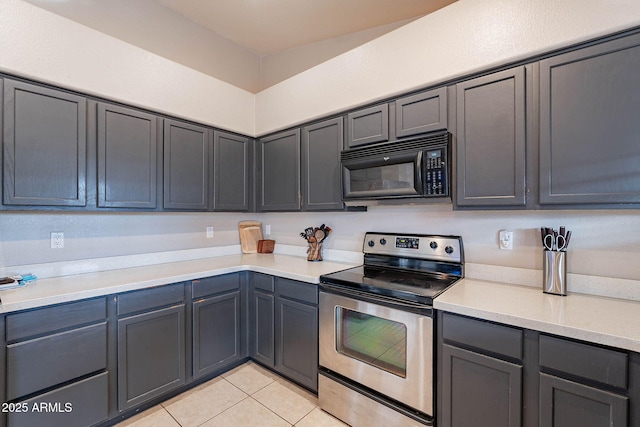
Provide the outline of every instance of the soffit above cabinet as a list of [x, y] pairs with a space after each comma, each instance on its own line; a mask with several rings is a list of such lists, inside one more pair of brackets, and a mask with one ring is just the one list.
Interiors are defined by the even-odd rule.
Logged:
[[94, 29], [251, 92], [255, 93], [395, 29], [413, 20], [455, 2], [455, 0], [321, 0], [274, 0], [258, 2], [254, 0], [137, 0], [133, 2], [129, 0], [69, 0], [63, 1], [25, 0], [30, 3]]

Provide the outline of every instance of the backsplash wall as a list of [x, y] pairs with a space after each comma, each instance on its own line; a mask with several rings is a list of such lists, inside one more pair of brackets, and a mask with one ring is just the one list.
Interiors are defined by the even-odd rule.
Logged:
[[[640, 280], [640, 212], [633, 210], [567, 211], [453, 211], [450, 205], [432, 206], [372, 207], [366, 212], [238, 214], [234, 213], [61, 213], [55, 212], [21, 213], [0, 212], [0, 267], [34, 264], [222, 246], [239, 245], [237, 222], [254, 218], [271, 225], [271, 237], [279, 244], [305, 246], [299, 234], [304, 228], [325, 223], [335, 230], [325, 242], [326, 248], [361, 252], [364, 232], [371, 231], [412, 232], [430, 234], [454, 234], [463, 236], [466, 262], [542, 270], [539, 228], [543, 226], [557, 227], [564, 225], [573, 232], [568, 254], [568, 271], [572, 273]], [[498, 232], [502, 229], [514, 230], [514, 251], [498, 250]], [[50, 250], [50, 234], [53, 230], [65, 232], [65, 248]], [[214, 226], [214, 238], [206, 239], [206, 226]]]

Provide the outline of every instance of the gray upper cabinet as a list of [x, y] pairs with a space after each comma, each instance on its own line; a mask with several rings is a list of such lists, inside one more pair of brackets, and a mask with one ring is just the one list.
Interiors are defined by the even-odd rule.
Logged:
[[294, 129], [258, 140], [257, 154], [258, 200], [260, 211], [293, 211], [300, 210], [301, 205], [300, 198], [300, 170], [301, 156], [300, 129]]
[[214, 161], [214, 181], [213, 210], [220, 211], [248, 211], [250, 207], [250, 201], [252, 196], [251, 151], [251, 139], [232, 134], [216, 131], [214, 135], [213, 157]]
[[103, 103], [98, 103], [98, 147], [97, 151], [98, 185], [97, 207], [156, 208], [157, 177], [156, 176], [158, 143], [156, 129], [156, 116], [138, 111]]
[[341, 183], [340, 153], [343, 147], [343, 118], [339, 117], [302, 128], [302, 137], [303, 209], [308, 211], [315, 210], [338, 210], [343, 209]]
[[540, 61], [540, 204], [640, 203], [639, 147], [640, 123], [637, 116], [640, 108], [640, 34], [588, 47]]
[[423, 133], [445, 129], [447, 128], [447, 87], [442, 87], [436, 89], [413, 95], [402, 98], [395, 101], [395, 135], [399, 138], [412, 136]]
[[86, 206], [86, 139], [86, 98], [64, 92], [6, 79], [4, 83], [4, 107], [3, 114], [4, 134], [3, 203], [9, 205], [73, 206]]
[[354, 148], [363, 145], [374, 143], [385, 142], [389, 140], [389, 112], [388, 103], [374, 106], [347, 114], [347, 139], [345, 148]]
[[457, 122], [456, 131], [457, 169], [456, 202], [457, 206], [524, 206], [526, 202], [526, 103], [525, 67], [521, 66], [456, 84], [456, 98]]
[[211, 132], [206, 128], [173, 120], [166, 119], [164, 126], [164, 208], [195, 211], [200, 210], [207, 210], [209, 195], [209, 170], [212, 163], [210, 158], [211, 150]]

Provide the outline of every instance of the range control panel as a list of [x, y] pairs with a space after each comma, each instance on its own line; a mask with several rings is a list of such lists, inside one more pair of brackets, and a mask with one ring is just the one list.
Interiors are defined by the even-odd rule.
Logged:
[[429, 260], [447, 261], [459, 263], [462, 262], [462, 240], [460, 236], [422, 235], [400, 234], [369, 232], [366, 233], [363, 248], [363, 253], [370, 254], [401, 256]]

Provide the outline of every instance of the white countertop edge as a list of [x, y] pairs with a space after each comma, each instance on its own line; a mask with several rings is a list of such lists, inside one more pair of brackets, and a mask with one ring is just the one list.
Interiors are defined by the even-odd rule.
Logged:
[[640, 352], [640, 330], [635, 326], [640, 315], [640, 302], [573, 293], [566, 296], [549, 295], [536, 288], [471, 279], [463, 279], [434, 300], [434, 309], [467, 316], [598, 344]]
[[[237, 254], [224, 256], [142, 266], [44, 279], [40, 279], [21, 288], [0, 291], [0, 313], [6, 313], [125, 292], [242, 271], [252, 271], [314, 284], [318, 284], [320, 275], [352, 267], [356, 264], [327, 261], [311, 263], [304, 258], [286, 255], [268, 254]], [[91, 286], [86, 286], [86, 282], [91, 282]]]

